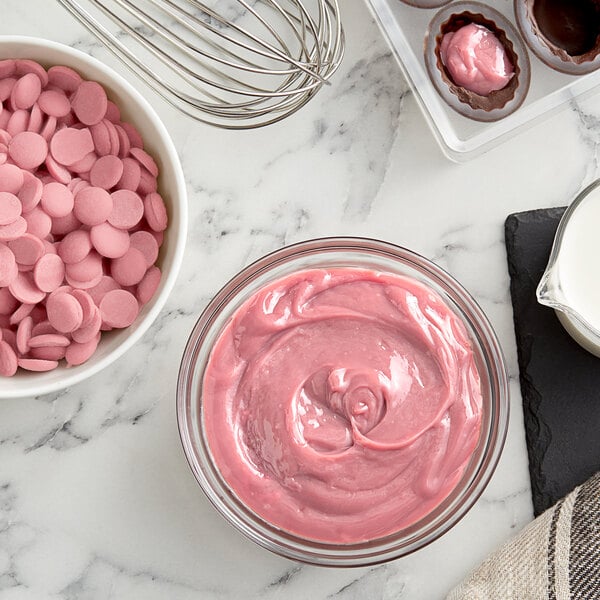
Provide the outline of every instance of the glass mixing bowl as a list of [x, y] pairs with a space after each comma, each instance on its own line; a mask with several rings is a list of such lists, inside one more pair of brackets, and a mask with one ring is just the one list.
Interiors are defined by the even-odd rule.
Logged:
[[[258, 260], [240, 272], [219, 291], [201, 315], [192, 332], [185, 350], [179, 374], [177, 394], [177, 414], [180, 434], [185, 454], [195, 477], [212, 504], [233, 526], [256, 543], [282, 556], [312, 564], [327, 566], [362, 566], [384, 562], [413, 552], [439, 538], [462, 518], [483, 492], [498, 462], [507, 432], [509, 409], [507, 378], [501, 349], [489, 321], [472, 297], [450, 275], [430, 261], [406, 249], [381, 241], [359, 238], [325, 238], [303, 242], [280, 249]], [[211, 455], [203, 425], [202, 383], [212, 347], [236, 310], [250, 297], [267, 284], [298, 271], [309, 269], [353, 268], [352, 267], [400, 275], [416, 279], [436, 292], [464, 324], [472, 345], [476, 365], [481, 379], [482, 401], [482, 421], [478, 442], [458, 484], [442, 502], [418, 522], [393, 534], [359, 543], [337, 544], [306, 539], [275, 526], [249, 509], [228, 486]]]

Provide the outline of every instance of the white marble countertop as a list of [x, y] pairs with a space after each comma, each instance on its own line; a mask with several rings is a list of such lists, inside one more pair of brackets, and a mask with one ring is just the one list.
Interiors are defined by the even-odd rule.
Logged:
[[[599, 175], [600, 98], [575, 105], [481, 157], [463, 165], [452, 164], [441, 153], [390, 52], [362, 0], [342, 0], [348, 45], [345, 61], [330, 86], [293, 117], [277, 125], [251, 132], [225, 132], [190, 122], [161, 101], [149, 98], [171, 132], [182, 159], [190, 196], [189, 240], [184, 265], [175, 289], [158, 321], [125, 358], [86, 382], [59, 394], [0, 403], [0, 596], [2, 600], [198, 599], [337, 599], [380, 598], [439, 599], [489, 552], [520, 529], [532, 516], [516, 354], [503, 235], [504, 218], [513, 211], [566, 204], [580, 188]], [[189, 471], [180, 445], [175, 416], [175, 384], [181, 355], [190, 330], [212, 294], [250, 260], [290, 242], [326, 235], [359, 235], [384, 239], [410, 248], [436, 261], [461, 281], [483, 307], [495, 327], [507, 359], [512, 397], [509, 433], [503, 456], [487, 490], [467, 516], [443, 538], [409, 557], [371, 568], [336, 570], [299, 565], [271, 554], [238, 535], [212, 508]], [[128, 71], [55, 3], [44, 0], [3, 0], [0, 33], [44, 36], [92, 53], [129, 77]]]

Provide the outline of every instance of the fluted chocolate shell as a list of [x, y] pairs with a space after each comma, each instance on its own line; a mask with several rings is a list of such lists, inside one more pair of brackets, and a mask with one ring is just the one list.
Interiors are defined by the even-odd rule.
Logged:
[[[488, 111], [501, 108], [514, 98], [516, 91], [520, 84], [520, 78], [521, 70], [518, 57], [511, 42], [504, 31], [484, 15], [472, 12], [461, 12], [450, 16], [448, 20], [442, 24], [435, 40], [435, 47], [436, 63], [442, 78], [449, 88], [460, 100], [473, 108]], [[492, 32], [503, 46], [514, 69], [514, 74], [506, 86], [499, 90], [493, 91], [487, 96], [480, 95], [454, 83], [442, 60], [440, 50], [441, 42], [445, 34], [456, 31], [471, 23], [482, 25]]]

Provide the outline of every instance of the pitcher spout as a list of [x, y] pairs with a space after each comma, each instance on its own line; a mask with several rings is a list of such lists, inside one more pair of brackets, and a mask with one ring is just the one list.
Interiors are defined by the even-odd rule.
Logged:
[[536, 296], [539, 303], [563, 312], [569, 308], [561, 288], [553, 266], [546, 269], [536, 290]]

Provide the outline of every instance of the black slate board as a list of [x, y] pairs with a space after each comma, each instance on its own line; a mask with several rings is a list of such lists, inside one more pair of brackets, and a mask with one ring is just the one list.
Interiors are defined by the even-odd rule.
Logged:
[[505, 234], [518, 354], [534, 511], [536, 516], [600, 469], [600, 359], [583, 350], [563, 329], [553, 310], [537, 304], [535, 291], [547, 263], [558, 224], [565, 208], [554, 208], [511, 214], [505, 222]]

